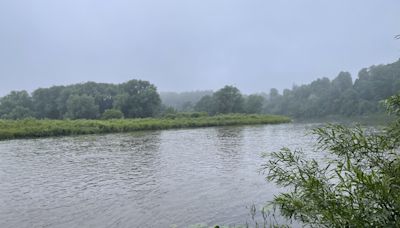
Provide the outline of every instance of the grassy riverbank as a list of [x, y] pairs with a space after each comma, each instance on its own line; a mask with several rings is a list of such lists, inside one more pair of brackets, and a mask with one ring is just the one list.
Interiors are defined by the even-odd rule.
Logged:
[[208, 117], [184, 117], [172, 119], [168, 118], [123, 119], [107, 120], [38, 120], [34, 119], [16, 120], [0, 120], [0, 140], [24, 138], [32, 138], [58, 136], [74, 135], [91, 134], [110, 133], [129, 132], [143, 130], [154, 130], [165, 129], [188, 128], [236, 125], [265, 124], [274, 124], [291, 122], [289, 118], [281, 116], [269, 115], [255, 115], [233, 114], [227, 115], [220, 115]]

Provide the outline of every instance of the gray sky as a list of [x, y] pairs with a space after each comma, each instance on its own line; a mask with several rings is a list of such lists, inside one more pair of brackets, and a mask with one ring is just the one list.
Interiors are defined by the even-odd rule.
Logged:
[[371, 65], [396, 61], [400, 56], [400, 41], [393, 39], [394, 35], [400, 33], [400, 0], [394, 0], [196, 0], [139, 0], [0, 0], [0, 96], [10, 91], [24, 89], [31, 91], [39, 87], [90, 81], [120, 83], [134, 78], [148, 80], [156, 85], [160, 91], [180, 91], [217, 89], [227, 84], [237, 86], [245, 93], [268, 91], [273, 87], [280, 89], [289, 88], [294, 84], [307, 83], [319, 77], [335, 77], [341, 70], [350, 71], [354, 79], [359, 69]]

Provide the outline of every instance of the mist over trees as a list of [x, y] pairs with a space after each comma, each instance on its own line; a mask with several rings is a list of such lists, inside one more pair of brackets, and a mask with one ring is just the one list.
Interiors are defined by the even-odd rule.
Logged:
[[198, 112], [206, 112], [210, 114], [210, 115], [232, 113], [262, 113], [265, 100], [263, 96], [255, 94], [248, 96], [243, 96], [239, 89], [233, 86], [225, 86], [225, 87], [217, 91], [211, 95], [204, 96], [194, 107], [194, 110]]
[[322, 117], [330, 115], [344, 115], [346, 116], [372, 114], [371, 113], [383, 112], [383, 108], [379, 102], [400, 91], [400, 59], [399, 61], [385, 65], [372, 66], [361, 70], [353, 83], [350, 73], [346, 72], [340, 72], [338, 76], [332, 80], [325, 78], [318, 79], [306, 85], [298, 86], [294, 86], [291, 90], [285, 89], [281, 95], [275, 88], [270, 91], [269, 98], [266, 102], [264, 112], [275, 114], [281, 114], [301, 118], [307, 118]]
[[162, 101], [162, 104], [168, 107], [170, 107], [176, 110], [176, 111], [187, 112], [193, 111], [195, 104], [203, 97], [207, 95], [212, 95], [214, 91], [208, 90], [204, 91], [200, 91], [184, 92], [179, 93], [175, 92], [160, 92], [160, 96]]
[[146, 81], [132, 80], [118, 85], [112, 84], [90, 82], [66, 86], [55, 86], [48, 88], [39, 88], [30, 95], [27, 91], [14, 91], [0, 99], [0, 119], [20, 119], [32, 117], [42, 119], [62, 119], [67, 118], [72, 119], [123, 118], [135, 118], [152, 117], [168, 113], [185, 112], [205, 112], [211, 115], [231, 113], [263, 113], [284, 115], [296, 118], [315, 118], [333, 115], [346, 116], [366, 115], [384, 111], [379, 102], [400, 91], [400, 60], [391, 64], [372, 66], [361, 70], [354, 82], [349, 72], [340, 72], [337, 77], [332, 80], [328, 78], [320, 78], [306, 85], [295, 86], [291, 89], [284, 89], [281, 95], [277, 89], [271, 89], [268, 94], [259, 94], [243, 95], [238, 88], [231, 86], [226, 86], [215, 92], [209, 91], [199, 91], [179, 93], [170, 92], [158, 93], [155, 86]]
[[159, 112], [161, 105], [161, 100], [155, 86], [146, 81], [136, 80], [132, 80], [118, 85], [114, 84], [100, 83], [90, 82], [66, 86], [55, 86], [48, 88], [40, 88], [34, 91], [31, 96], [27, 91], [13, 91], [8, 95], [0, 99], [0, 118], [5, 119], [19, 119], [31, 117], [42, 119], [46, 118], [51, 119], [62, 119], [66, 118], [73, 119], [95, 119], [99, 118], [104, 114], [104, 118], [121, 118], [124, 116], [128, 118], [147, 117], [155, 116]]
[[400, 60], [391, 64], [372, 66], [361, 70], [354, 82], [349, 72], [340, 72], [337, 77], [332, 80], [326, 77], [318, 79], [308, 84], [299, 86], [295, 86], [291, 89], [285, 89], [281, 95], [276, 88], [271, 89], [268, 95], [263, 94], [259, 95], [255, 94], [247, 96], [241, 95], [239, 90], [233, 87], [227, 86], [211, 95], [204, 96], [194, 107], [194, 111], [202, 111], [207, 112], [211, 115], [221, 113], [232, 112], [255, 113], [266, 113], [290, 116], [296, 118], [313, 118], [324, 117], [332, 115], [345, 116], [367, 115], [385, 111], [379, 102], [399, 92], [400, 90]]

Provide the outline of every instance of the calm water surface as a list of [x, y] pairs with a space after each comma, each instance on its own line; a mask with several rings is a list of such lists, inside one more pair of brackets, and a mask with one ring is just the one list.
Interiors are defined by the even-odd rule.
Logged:
[[306, 135], [316, 124], [283, 124], [272, 125], [153, 131], [123, 134], [96, 135], [42, 139], [18, 140], [0, 142], [0, 227], [169, 227], [173, 225], [180, 227], [198, 223], [238, 225], [250, 220], [248, 207], [253, 204], [259, 206], [271, 199], [279, 190], [276, 186], [267, 183], [259, 172], [260, 167], [263, 162], [260, 156], [264, 152], [275, 151], [284, 146], [309, 150], [312, 145], [312, 136]]

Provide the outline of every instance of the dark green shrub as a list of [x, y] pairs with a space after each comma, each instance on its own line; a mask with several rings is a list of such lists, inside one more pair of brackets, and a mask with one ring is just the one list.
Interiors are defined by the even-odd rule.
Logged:
[[107, 111], [106, 109], [102, 115], [102, 119], [106, 120], [113, 119], [122, 119], [124, 116], [122, 112], [123, 111], [121, 111], [117, 109], [107, 109]]

